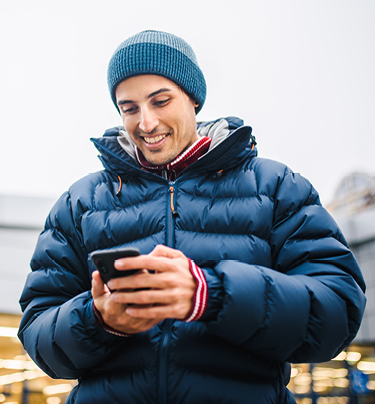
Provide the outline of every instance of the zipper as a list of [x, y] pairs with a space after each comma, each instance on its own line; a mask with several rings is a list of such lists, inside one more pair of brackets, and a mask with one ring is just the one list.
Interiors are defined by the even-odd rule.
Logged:
[[176, 217], [178, 217], [178, 214], [175, 208], [175, 182], [170, 182], [169, 185], [169, 191], [168, 189], [169, 197], [168, 211], [167, 218], [168, 221], [167, 226], [167, 230], [166, 245], [172, 248], [174, 248], [174, 226]]
[[176, 212], [174, 206], [174, 187], [172, 184], [169, 188], [170, 196], [170, 206], [172, 214], [173, 217]]
[[[162, 332], [159, 355], [158, 378], [158, 404], [167, 404], [168, 374], [168, 354], [172, 331], [173, 319], [166, 319], [162, 325]], [[172, 248], [174, 247], [174, 231], [175, 219], [178, 215], [175, 206], [175, 182], [169, 182], [168, 194], [167, 219], [168, 223], [167, 224], [166, 245]]]
[[172, 321], [171, 319], [167, 319], [163, 321], [161, 341], [159, 354], [158, 381], [158, 404], [167, 404], [167, 390], [168, 384], [167, 385], [168, 362], [168, 350], [170, 342], [171, 337]]

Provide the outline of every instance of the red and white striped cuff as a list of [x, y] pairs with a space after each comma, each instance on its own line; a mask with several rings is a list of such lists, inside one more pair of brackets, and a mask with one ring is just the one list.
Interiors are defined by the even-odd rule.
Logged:
[[192, 260], [188, 259], [189, 261], [189, 268], [197, 283], [197, 285], [194, 297], [194, 304], [192, 310], [184, 321], [189, 322], [195, 321], [202, 317], [205, 311], [207, 306], [208, 294], [208, 289], [206, 280], [202, 271]]

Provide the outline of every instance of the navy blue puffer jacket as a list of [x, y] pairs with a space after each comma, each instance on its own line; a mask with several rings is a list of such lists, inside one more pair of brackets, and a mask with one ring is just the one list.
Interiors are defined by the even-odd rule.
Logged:
[[[28, 353], [43, 370], [53, 377], [79, 379], [79, 383], [68, 399], [68, 403], [83, 404], [123, 403], [162, 404], [202, 403], [229, 404], [293, 403], [294, 399], [285, 387], [289, 380], [290, 362], [319, 362], [329, 360], [350, 343], [358, 330], [365, 305], [364, 284], [359, 268], [335, 222], [320, 204], [318, 195], [310, 183], [281, 163], [257, 157], [251, 130], [235, 118], [199, 125], [200, 133], [213, 137], [210, 151], [183, 172], [172, 182], [140, 169], [125, 135], [119, 143], [119, 128], [107, 131], [103, 138], [93, 140], [100, 153], [105, 170], [87, 176], [76, 183], [59, 199], [48, 217], [31, 262], [32, 271], [29, 275], [20, 301], [23, 313], [19, 336]], [[90, 290], [93, 267], [87, 258], [92, 251], [117, 246], [133, 246], [148, 254], [157, 244], [163, 244], [180, 250], [202, 268], [208, 284], [209, 296], [207, 311], [199, 321], [188, 323], [169, 319], [147, 331], [128, 338], [112, 335], [98, 325], [94, 315]], [[120, 193], [118, 176], [123, 180]], [[171, 201], [176, 211], [172, 215]]]

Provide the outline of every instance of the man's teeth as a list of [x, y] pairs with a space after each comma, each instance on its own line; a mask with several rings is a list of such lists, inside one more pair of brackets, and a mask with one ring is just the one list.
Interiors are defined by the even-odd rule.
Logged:
[[148, 143], [153, 144], [158, 142], [167, 136], [164, 134], [162, 135], [161, 135], [154, 137], [144, 137], [145, 142]]

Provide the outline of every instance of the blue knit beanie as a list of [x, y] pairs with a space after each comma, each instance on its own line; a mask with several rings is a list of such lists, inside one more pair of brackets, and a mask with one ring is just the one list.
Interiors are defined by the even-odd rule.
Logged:
[[117, 87], [120, 83], [128, 78], [139, 75], [150, 74], [162, 76], [167, 78], [179, 85], [188, 95], [196, 101], [199, 105], [196, 109], [196, 114], [200, 111], [205, 101], [206, 95], [206, 84], [204, 76], [199, 66], [193, 50], [184, 40], [174, 35], [163, 32], [150, 30], [141, 32], [129, 38], [120, 44], [113, 54], [109, 63], [107, 76], [108, 84], [112, 100], [117, 108], [115, 92]]

